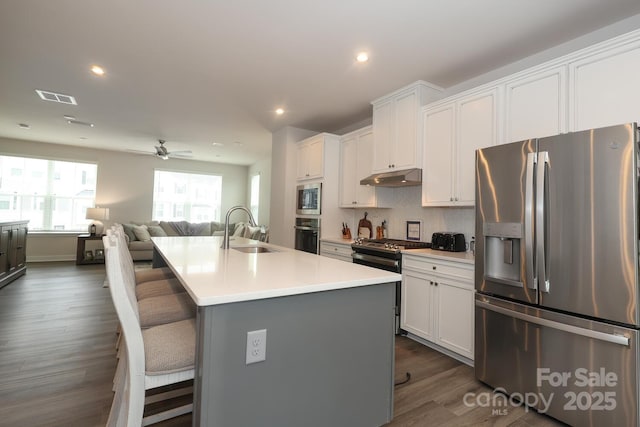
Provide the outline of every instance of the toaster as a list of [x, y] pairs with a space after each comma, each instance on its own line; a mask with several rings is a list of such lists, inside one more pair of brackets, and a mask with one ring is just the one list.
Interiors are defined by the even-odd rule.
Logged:
[[466, 244], [464, 234], [460, 233], [448, 232], [437, 232], [432, 234], [432, 249], [454, 252], [462, 252], [466, 251]]

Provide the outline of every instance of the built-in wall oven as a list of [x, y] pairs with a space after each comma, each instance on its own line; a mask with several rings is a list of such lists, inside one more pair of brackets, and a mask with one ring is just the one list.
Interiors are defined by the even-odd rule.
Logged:
[[320, 222], [320, 218], [305, 218], [299, 217], [296, 218], [295, 231], [295, 249], [315, 254], [319, 254], [319, 244]]
[[[412, 249], [431, 248], [431, 243], [390, 239], [362, 239], [358, 238], [352, 245], [353, 253], [352, 252], [353, 263], [355, 263], [398, 273], [402, 272], [402, 256], [401, 251], [407, 249]], [[396, 295], [395, 324], [396, 334], [402, 334], [405, 332], [400, 328], [401, 292], [401, 282], [396, 282]]]
[[296, 213], [299, 215], [321, 215], [321, 203], [322, 183], [308, 183], [308, 184], [297, 185], [296, 200]]

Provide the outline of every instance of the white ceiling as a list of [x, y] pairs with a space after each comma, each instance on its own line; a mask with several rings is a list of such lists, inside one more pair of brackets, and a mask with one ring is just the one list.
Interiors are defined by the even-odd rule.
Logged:
[[[613, 23], [640, 12], [639, 0], [243, 0], [54, 0], [4, 0], [0, 2], [0, 137], [14, 138], [109, 149], [153, 151], [158, 139], [165, 139], [169, 150], [192, 150], [197, 160], [249, 165], [270, 155], [271, 132], [287, 125], [318, 131], [334, 131], [371, 116], [371, 100], [420, 79], [446, 88]], [[35, 88], [76, 96], [77, 107], [39, 100]], [[66, 124], [65, 113], [75, 116], [78, 120], [95, 123], [95, 128]], [[368, 50], [371, 58], [367, 64], [355, 64], [354, 57], [359, 50]], [[107, 74], [102, 79], [88, 72], [92, 63], [105, 67]], [[273, 110], [281, 105], [288, 112], [277, 118]], [[18, 123], [30, 124], [30, 130], [19, 129]], [[224, 147], [212, 147], [212, 142], [224, 143]]]

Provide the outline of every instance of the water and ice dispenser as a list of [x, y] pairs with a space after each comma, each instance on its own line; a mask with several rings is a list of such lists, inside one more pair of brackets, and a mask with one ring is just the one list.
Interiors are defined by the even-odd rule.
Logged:
[[524, 245], [523, 227], [521, 223], [484, 223], [483, 227], [485, 259], [484, 271], [486, 279], [492, 281], [509, 285], [521, 287], [522, 283], [521, 275], [524, 264], [519, 257], [524, 256]]

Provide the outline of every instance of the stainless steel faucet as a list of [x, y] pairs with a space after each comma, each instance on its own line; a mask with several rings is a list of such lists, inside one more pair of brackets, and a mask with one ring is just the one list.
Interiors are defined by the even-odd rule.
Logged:
[[257, 227], [257, 224], [250, 210], [243, 206], [234, 206], [229, 209], [226, 214], [224, 230], [224, 236], [223, 240], [222, 249], [229, 249], [229, 219], [232, 212], [236, 210], [241, 210], [245, 211], [248, 215], [250, 224], [255, 227]]

